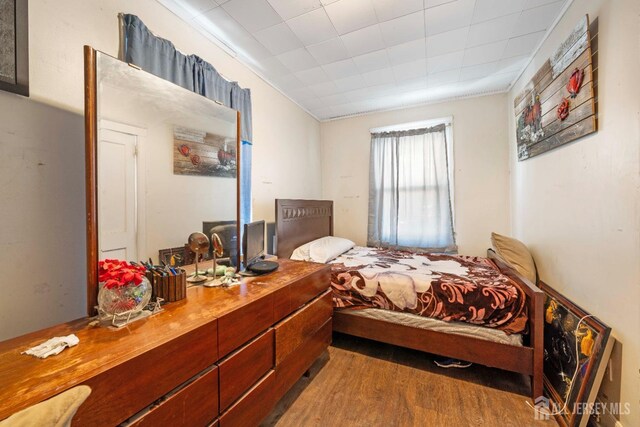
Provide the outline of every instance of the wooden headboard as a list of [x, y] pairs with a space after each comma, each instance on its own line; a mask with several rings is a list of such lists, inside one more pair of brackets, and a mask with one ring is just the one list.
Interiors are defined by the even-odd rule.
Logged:
[[276, 212], [275, 216], [276, 224], [276, 240], [277, 248], [276, 253], [279, 258], [289, 258], [295, 249], [303, 244], [321, 237], [333, 235], [333, 201], [323, 200], [308, 200], [276, 199]]

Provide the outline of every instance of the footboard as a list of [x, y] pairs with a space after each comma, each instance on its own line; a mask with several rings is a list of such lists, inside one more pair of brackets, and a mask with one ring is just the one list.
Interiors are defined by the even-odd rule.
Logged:
[[527, 298], [526, 303], [528, 307], [529, 315], [529, 345], [533, 350], [533, 357], [531, 371], [532, 399], [534, 400], [543, 394], [543, 360], [544, 338], [543, 334], [544, 326], [544, 292], [533, 283], [520, 275], [503, 259], [494, 250], [490, 249], [487, 252], [487, 256], [495, 262], [501, 272], [519, 284], [526, 294]]

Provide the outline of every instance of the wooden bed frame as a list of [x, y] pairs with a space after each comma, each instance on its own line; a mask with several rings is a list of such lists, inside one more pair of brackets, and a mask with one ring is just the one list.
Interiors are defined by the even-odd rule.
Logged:
[[[492, 259], [503, 273], [519, 284], [526, 294], [529, 313], [529, 333], [524, 338], [522, 347], [493, 342], [476, 338], [422, 329], [381, 320], [352, 316], [336, 311], [333, 318], [333, 330], [338, 332], [413, 349], [519, 373], [530, 376], [531, 380], [531, 396], [533, 400], [543, 395], [543, 315], [544, 293], [537, 286], [518, 274], [492, 250], [488, 250], [488, 257]], [[312, 240], [333, 234], [333, 202], [324, 200], [294, 200], [276, 199], [276, 220], [277, 254], [278, 258], [289, 258], [295, 248]]]

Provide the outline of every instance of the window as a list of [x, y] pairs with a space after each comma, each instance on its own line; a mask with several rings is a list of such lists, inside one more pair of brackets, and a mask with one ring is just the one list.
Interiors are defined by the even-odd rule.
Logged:
[[451, 133], [451, 120], [440, 120], [436, 123], [428, 122], [372, 130], [371, 137], [370, 179], [368, 241], [369, 246], [415, 249], [425, 249], [435, 251], [456, 251], [455, 243], [452, 194]]

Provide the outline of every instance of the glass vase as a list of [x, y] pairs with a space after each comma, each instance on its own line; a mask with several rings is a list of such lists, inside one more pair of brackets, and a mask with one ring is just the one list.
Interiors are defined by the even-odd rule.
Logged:
[[109, 316], [117, 316], [126, 313], [132, 317], [140, 313], [149, 302], [152, 294], [152, 288], [148, 279], [144, 277], [142, 282], [137, 285], [133, 282], [130, 282], [124, 286], [108, 288], [104, 287], [100, 282], [98, 297], [98, 305], [102, 313]]

